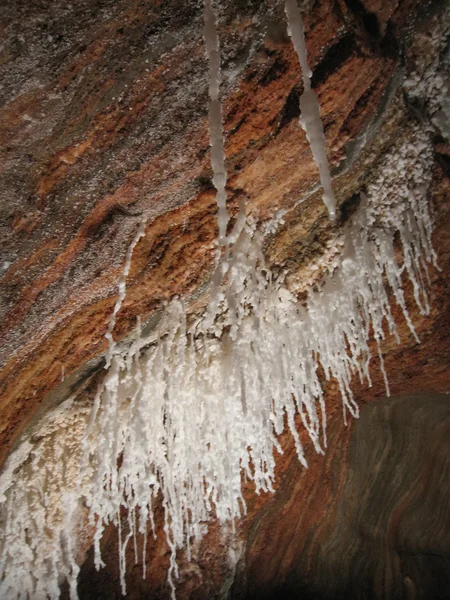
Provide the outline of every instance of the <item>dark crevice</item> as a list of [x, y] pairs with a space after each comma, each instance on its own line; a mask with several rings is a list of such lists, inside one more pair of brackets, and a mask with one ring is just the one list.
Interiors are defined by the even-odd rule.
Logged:
[[287, 98], [283, 108], [280, 115], [280, 119], [279, 124], [277, 129], [277, 133], [282, 129], [289, 123], [294, 119], [298, 119], [300, 115], [300, 105], [299, 107], [300, 96], [303, 91], [303, 85], [295, 85], [292, 89]]
[[279, 78], [279, 76], [286, 72], [288, 67], [287, 62], [277, 57], [271, 66], [261, 78], [259, 82], [262, 86], [266, 86], [273, 81]]
[[340, 212], [339, 225], [341, 226], [345, 224], [355, 213], [361, 202], [361, 197], [360, 193], [356, 193], [349, 197], [341, 204], [340, 208]]
[[435, 155], [435, 159], [441, 168], [447, 179], [450, 179], [450, 157], [444, 154], [443, 154], [436, 152]]
[[349, 34], [344, 37], [327, 51], [322, 61], [316, 67], [311, 78], [311, 84], [314, 89], [316, 87], [328, 79], [333, 73], [337, 71], [342, 64], [357, 50], [356, 40], [353, 34]]
[[244, 115], [230, 131], [227, 136], [231, 136], [237, 133], [238, 130], [244, 125], [247, 120], [247, 115]]
[[391, 59], [397, 59], [399, 54], [399, 44], [392, 23], [388, 22], [383, 36], [377, 15], [375, 13], [368, 11], [360, 0], [345, 0], [346, 5], [353, 15], [360, 28], [363, 40], [372, 52]]
[[344, 0], [348, 8], [357, 18], [361, 23], [366, 32], [370, 37], [375, 38], [380, 38], [381, 36], [380, 26], [376, 14], [368, 11], [360, 0]]
[[381, 41], [380, 45], [380, 49], [382, 56], [395, 60], [401, 55], [401, 48], [394, 31], [394, 29], [391, 23], [388, 23], [387, 25], [385, 34]]
[[[376, 92], [379, 85], [379, 79], [376, 79], [372, 84], [358, 99], [350, 112], [347, 116], [345, 120], [340, 129], [340, 132], [348, 132], [353, 121], [358, 118], [358, 117], [369, 102], [372, 96]], [[367, 119], [367, 116], [364, 118]]]

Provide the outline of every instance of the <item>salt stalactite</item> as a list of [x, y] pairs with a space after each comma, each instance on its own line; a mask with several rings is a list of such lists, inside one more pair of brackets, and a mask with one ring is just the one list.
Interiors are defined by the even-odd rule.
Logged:
[[[116, 355], [99, 393], [87, 441], [95, 466], [91, 492], [86, 498], [96, 530], [96, 565], [102, 566], [99, 541], [106, 524], [120, 522], [121, 507], [125, 507], [131, 524], [137, 516], [138, 524], [120, 544], [122, 579], [125, 583], [125, 546], [137, 532], [145, 532], [160, 493], [165, 517], [165, 532], [172, 552], [169, 582], [174, 587], [176, 551], [202, 538], [205, 523], [216, 516], [223, 523], [242, 517], [246, 509], [241, 487], [243, 476], [254, 483], [257, 492], [272, 491], [275, 477], [275, 451], [282, 452], [277, 439], [287, 425], [294, 439], [299, 459], [307, 467], [307, 460], [296, 425], [297, 415], [318, 453], [326, 446], [325, 424], [326, 407], [318, 375], [319, 363], [327, 379], [335, 377], [342, 393], [344, 417], [359, 414], [352, 394], [351, 381], [355, 376], [370, 384], [371, 349], [368, 331], [372, 331], [378, 350], [387, 331], [400, 341], [389, 298], [389, 288], [415, 335], [401, 289], [406, 274], [417, 289], [416, 301], [426, 312], [427, 294], [421, 274], [426, 263], [434, 261], [429, 235], [430, 222], [425, 203], [412, 202], [410, 192], [387, 203], [390, 182], [372, 181], [359, 211], [346, 230], [344, 248], [337, 267], [318, 292], [311, 291], [304, 307], [285, 288], [274, 280], [264, 263], [261, 234], [247, 223], [242, 229], [229, 255], [226, 278], [221, 284], [213, 322], [209, 314], [191, 323], [182, 299], [173, 300], [159, 324], [156, 344], [139, 335], [127, 353]], [[432, 160], [420, 130], [412, 129], [407, 142], [390, 153], [393, 174], [400, 156], [406, 161], [405, 185], [412, 194], [428, 185]], [[406, 263], [398, 265], [394, 244], [395, 231], [399, 231]], [[380, 169], [380, 179], [387, 169]]]
[[218, 207], [219, 244], [226, 245], [226, 233], [229, 217], [226, 204], [227, 197], [226, 186], [227, 175], [225, 165], [225, 155], [222, 125], [222, 109], [219, 97], [221, 75], [220, 68], [219, 42], [217, 32], [216, 21], [210, 0], [204, 0], [204, 35], [209, 67], [209, 120], [211, 155], [211, 164], [213, 171], [213, 183], [216, 189], [216, 200]]
[[336, 206], [326, 149], [326, 142], [322, 122], [320, 116], [320, 108], [316, 92], [311, 87], [311, 79], [312, 73], [308, 65], [303, 20], [296, 0], [285, 0], [285, 11], [288, 23], [288, 31], [290, 35], [302, 69], [302, 76], [304, 89], [300, 101], [300, 123], [306, 134], [315, 161], [319, 170], [321, 183], [323, 187], [323, 200], [328, 210], [330, 218], [334, 220], [336, 216]]
[[113, 337], [113, 331], [115, 326], [117, 313], [119, 312], [126, 294], [126, 279], [130, 270], [132, 254], [136, 245], [145, 234], [146, 219], [144, 216], [140, 222], [138, 229], [127, 250], [124, 266], [118, 283], [119, 294], [112, 313], [109, 320], [107, 331], [105, 336], [109, 343], [109, 346], [106, 355], [105, 369], [110, 367], [115, 348], [115, 343]]
[[[213, 174], [213, 183], [216, 188], [216, 200], [218, 207], [219, 247], [217, 254], [218, 262], [212, 278], [211, 294], [205, 322], [206, 328], [212, 327], [222, 300], [221, 285], [228, 272], [230, 264], [230, 249], [237, 241], [246, 223], [246, 209], [245, 200], [239, 199], [239, 211], [233, 229], [227, 237], [226, 233], [229, 219], [226, 203], [226, 189], [227, 173], [225, 165], [225, 158], [222, 116], [222, 109], [219, 97], [221, 76], [219, 44], [216, 20], [210, 0], [204, 0], [204, 35], [206, 52], [209, 66], [209, 122], [211, 153], [210, 158]], [[225, 250], [222, 254], [220, 246], [225, 246]], [[230, 299], [233, 304], [234, 299]]]
[[[77, 487], [80, 475], [81, 453], [80, 439], [84, 436], [88, 417], [91, 409], [88, 403], [75, 403], [70, 399], [47, 416], [44, 423], [37, 426], [9, 460], [6, 468], [0, 477], [0, 489], [2, 493], [0, 509], [2, 532], [0, 539], [0, 597], [4, 600], [13, 600], [25, 598], [59, 600], [61, 581], [68, 580], [71, 600], [77, 600], [77, 579], [79, 568], [76, 561], [77, 527], [81, 512], [81, 501]], [[89, 487], [89, 477], [82, 482], [84, 495]]]

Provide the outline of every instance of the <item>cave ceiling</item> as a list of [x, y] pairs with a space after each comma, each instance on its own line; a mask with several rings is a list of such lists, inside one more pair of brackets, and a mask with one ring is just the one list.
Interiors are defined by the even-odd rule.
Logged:
[[[256, 494], [250, 483], [243, 486], [248, 513], [230, 532], [213, 523], [190, 559], [181, 551], [177, 598], [343, 598], [450, 598], [450, 400], [450, 228], [450, 151], [448, 126], [432, 113], [435, 99], [427, 73], [449, 73], [449, 2], [406, 0], [312, 0], [303, 6], [312, 87], [318, 96], [337, 205], [337, 218], [332, 222], [323, 203], [318, 171], [298, 116], [303, 84], [298, 59], [286, 29], [283, 4], [277, 0], [216, 1], [222, 66], [222, 98], [229, 212], [234, 225], [242, 201], [249, 217], [262, 233], [264, 260], [300, 302], [322, 282], [342, 250], [344, 231], [371, 185], [386, 168], [383, 161], [417, 126], [426, 129], [433, 158], [430, 185], [426, 195], [434, 225], [432, 241], [439, 265], [428, 268], [429, 315], [415, 305], [413, 284], [404, 283], [406, 301], [420, 344], [399, 309], [393, 308], [402, 344], [387, 335], [380, 345], [392, 397], [387, 398], [383, 374], [374, 358], [371, 368], [372, 385], [355, 380], [352, 389], [362, 417], [345, 425], [337, 382], [319, 373], [327, 402], [328, 446], [324, 456], [316, 455], [308, 438], [302, 436], [309, 467], [300, 466], [290, 434], [281, 435], [275, 494]], [[27, 439], [44, 439], [48, 433], [38, 433], [49, 412], [71, 397], [86, 412], [104, 375], [107, 332], [129, 246], [145, 216], [145, 233], [134, 248], [126, 283], [126, 295], [116, 318], [113, 337], [124, 349], [133, 339], [137, 316], [150, 336], [170, 298], [182, 297], [191, 318], [202, 313], [208, 303], [216, 256], [217, 212], [209, 152], [208, 113], [208, 68], [203, 39], [203, 3], [195, 0], [75, 0], [71, 2], [4, 0], [1, 8], [0, 89], [0, 465]], [[105, 569], [94, 570], [91, 526], [83, 513], [78, 526], [79, 598], [121, 598], [116, 529], [110, 525], [102, 540]], [[166, 578], [170, 554], [163, 532], [163, 514], [156, 510], [157, 539], [148, 536], [146, 580], [142, 579], [141, 564], [129, 567], [126, 598], [171, 598]], [[62, 597], [69, 597], [68, 585], [61, 583]]]

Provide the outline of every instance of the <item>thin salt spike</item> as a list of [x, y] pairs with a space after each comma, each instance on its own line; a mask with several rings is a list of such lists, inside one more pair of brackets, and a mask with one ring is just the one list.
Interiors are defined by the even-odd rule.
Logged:
[[147, 559], [147, 534], [148, 536], [147, 527], [147, 522], [145, 522], [144, 530], [143, 537], [144, 535], [143, 544], [143, 578], [145, 581], [146, 577]]
[[323, 189], [323, 200], [328, 210], [331, 221], [336, 218], [336, 202], [333, 190], [329, 165], [326, 150], [326, 142], [322, 122], [320, 116], [320, 108], [317, 95], [311, 87], [311, 79], [312, 73], [308, 65], [303, 20], [296, 0], [285, 0], [285, 11], [288, 23], [288, 32], [291, 38], [301, 66], [304, 90], [300, 100], [300, 108], [301, 116], [299, 121], [306, 134], [312, 153], [320, 174], [320, 179]]
[[227, 196], [225, 187], [227, 178], [225, 163], [225, 156], [222, 119], [222, 110], [219, 98], [220, 83], [221, 79], [219, 45], [215, 15], [210, 0], [204, 0], [204, 35], [209, 67], [209, 121], [211, 156], [211, 164], [213, 171], [213, 183], [216, 189], [216, 200], [218, 208], [219, 245], [227, 244], [226, 233], [229, 217], [226, 204]]
[[382, 373], [384, 382], [385, 384], [386, 393], [387, 397], [390, 397], [390, 391], [389, 384], [384, 362], [381, 346], [380, 338], [378, 336], [376, 340], [377, 344], [378, 353], [380, 364], [380, 369]]

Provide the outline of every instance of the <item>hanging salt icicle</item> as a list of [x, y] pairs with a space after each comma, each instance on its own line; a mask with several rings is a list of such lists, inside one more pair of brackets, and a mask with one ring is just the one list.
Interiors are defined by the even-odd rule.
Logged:
[[288, 32], [291, 38], [301, 66], [304, 90], [300, 100], [300, 123], [306, 134], [315, 161], [319, 170], [321, 183], [323, 187], [323, 200], [328, 210], [330, 218], [334, 220], [336, 216], [336, 206], [326, 149], [326, 142], [320, 115], [320, 108], [316, 92], [311, 87], [311, 77], [312, 73], [308, 65], [303, 20], [296, 0], [285, 0], [285, 11], [288, 23]]
[[216, 200], [218, 207], [219, 244], [223, 246], [226, 242], [226, 233], [229, 217], [226, 204], [227, 196], [225, 187], [227, 178], [225, 163], [225, 155], [222, 122], [222, 109], [219, 97], [221, 75], [220, 70], [219, 42], [217, 33], [216, 20], [210, 0], [204, 0], [204, 35], [209, 67], [209, 122], [211, 153], [211, 164], [213, 171], [213, 183], [216, 189]]

